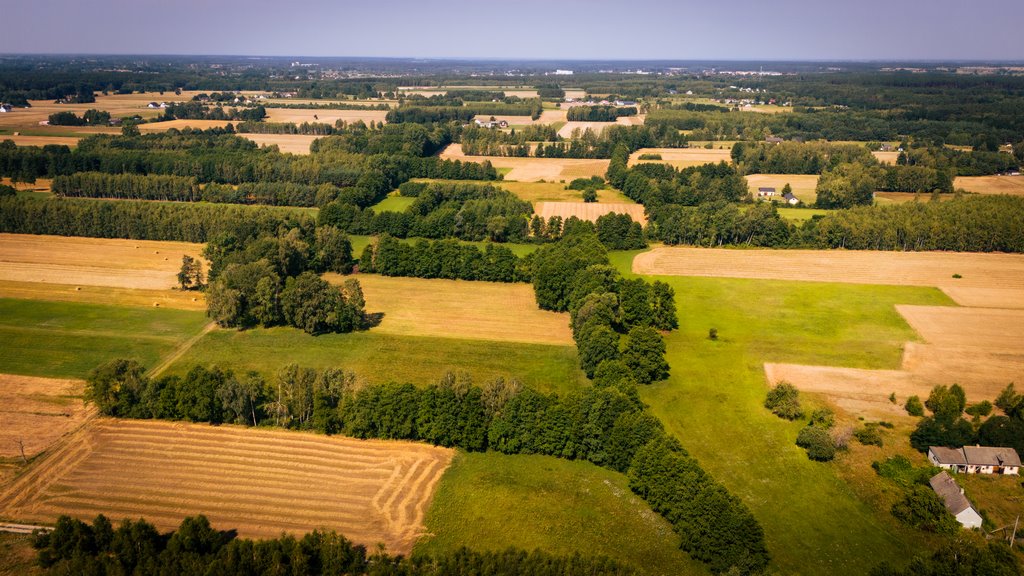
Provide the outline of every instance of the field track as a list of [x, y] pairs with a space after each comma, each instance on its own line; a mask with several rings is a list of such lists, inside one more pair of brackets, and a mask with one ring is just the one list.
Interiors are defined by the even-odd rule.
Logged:
[[21, 522], [52, 523], [60, 513], [88, 520], [101, 512], [116, 522], [123, 518], [146, 518], [162, 530], [174, 529], [184, 516], [204, 513], [218, 529], [236, 529], [241, 537], [272, 538], [284, 532], [299, 534], [318, 528], [335, 529], [357, 543], [371, 547], [383, 542], [390, 553], [408, 553], [423, 530], [423, 518], [437, 483], [453, 456], [452, 450], [409, 442], [367, 441], [287, 431], [138, 420], [97, 419], [11, 484], [0, 498], [0, 516]]

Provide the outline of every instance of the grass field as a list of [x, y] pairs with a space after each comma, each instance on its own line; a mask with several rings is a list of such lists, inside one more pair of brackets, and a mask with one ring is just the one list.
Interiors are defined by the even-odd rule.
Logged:
[[1004, 194], [1020, 196], [1024, 194], [1024, 177], [1018, 176], [982, 176], [980, 177], [959, 177], [955, 179], [954, 184], [955, 188], [962, 188], [970, 192], [981, 194]]
[[121, 357], [135, 358], [148, 367], [206, 326], [208, 321], [202, 312], [155, 308], [126, 307], [68, 302], [54, 302], [0, 298], [0, 373], [63, 378], [84, 378], [89, 371], [105, 361]]
[[546, 221], [555, 216], [561, 217], [564, 221], [573, 216], [585, 221], [596, 222], [600, 216], [612, 213], [629, 215], [633, 221], [645, 225], [647, 220], [644, 206], [633, 203], [593, 203], [571, 202], [540, 202], [536, 207], [536, 213]]
[[372, 207], [377, 212], [382, 212], [386, 211], [395, 212], [405, 212], [413, 203], [416, 199], [413, 197], [400, 196], [397, 192], [392, 192], [383, 200]]
[[330, 528], [371, 549], [382, 542], [391, 553], [408, 553], [423, 531], [422, 522], [437, 483], [454, 454], [451, 450], [419, 443], [355, 439], [290, 431], [156, 421], [96, 419], [12, 483], [0, 497], [3, 517], [26, 522], [51, 522], [61, 513], [88, 520], [103, 512], [116, 526], [122, 518], [145, 518], [163, 531], [175, 528], [185, 516], [203, 512], [217, 529], [236, 529], [240, 537], [272, 538], [286, 532], [300, 535], [317, 528]]
[[809, 220], [818, 215], [825, 215], [829, 213], [829, 210], [821, 209], [786, 208], [784, 206], [777, 209], [780, 216], [790, 221], [800, 223]]
[[427, 537], [415, 546], [416, 553], [446, 553], [464, 546], [480, 550], [501, 550], [511, 546], [532, 550], [537, 548], [557, 554], [607, 555], [635, 569], [641, 574], [662, 575], [692, 575], [708, 573], [702, 564], [691, 560], [678, 549], [679, 539], [669, 524], [630, 491], [624, 476], [588, 463], [543, 456], [459, 452], [442, 479], [426, 519]]
[[[362, 274], [357, 277], [364, 291], [367, 312], [384, 314], [380, 324], [372, 329], [377, 334], [425, 336], [573, 346], [568, 314], [540, 310], [537, 306], [533, 290], [530, 284], [390, 277], [371, 274]], [[347, 278], [336, 274], [327, 274], [326, 279], [339, 284]]]
[[[677, 168], [682, 168], [710, 163], [726, 162], [731, 164], [731, 148], [721, 149], [717, 147], [710, 149], [692, 147], [690, 148], [647, 148], [639, 149], [631, 155], [629, 162], [630, 166], [643, 162], [661, 162], [669, 164]], [[647, 161], [638, 159], [645, 154], [660, 154], [662, 160]]]
[[252, 141], [261, 146], [278, 146], [279, 150], [284, 153], [288, 153], [305, 155], [311, 153], [310, 147], [314, 140], [323, 136], [296, 134], [265, 134], [245, 133], [239, 135]]
[[290, 363], [316, 368], [338, 367], [355, 372], [359, 378], [370, 383], [405, 382], [421, 385], [433, 383], [449, 371], [468, 373], [476, 384], [483, 385], [496, 378], [517, 379], [525, 384], [544, 391], [567, 391], [577, 389], [587, 381], [578, 367], [575, 347], [414, 336], [397, 336], [371, 331], [348, 334], [312, 336], [293, 328], [278, 327], [243, 331], [221, 330], [210, 332], [167, 370], [168, 374], [182, 374], [195, 364], [215, 365], [240, 371], [256, 370], [271, 379], [280, 368]]
[[[535, 205], [540, 202], [582, 202], [582, 192], [578, 190], [566, 190], [566, 184], [555, 182], [525, 182], [503, 181], [496, 184], [513, 193], [518, 197]], [[597, 191], [598, 198], [597, 203], [615, 203], [630, 204], [635, 203], [617, 190], [608, 188]]]
[[815, 175], [762, 174], [752, 174], [745, 177], [752, 195], [756, 200], [758, 188], [763, 187], [772, 187], [776, 189], [775, 201], [783, 202], [781, 198], [783, 187], [788, 183], [791, 187], [795, 196], [805, 204], [813, 204], [817, 200], [816, 191], [817, 182], [819, 177]]
[[[762, 407], [766, 388], [762, 363], [773, 361], [873, 368], [895, 368], [900, 364], [901, 344], [917, 336], [895, 311], [894, 304], [948, 305], [949, 299], [935, 288], [857, 285], [760, 280], [662, 276], [675, 289], [681, 327], [666, 338], [672, 374], [667, 381], [641, 389], [641, 395], [655, 413], [709, 472], [749, 505], [765, 529], [774, 564], [783, 574], [862, 574], [869, 565], [888, 560], [899, 564], [921, 541], [919, 535], [899, 527], [887, 512], [867, 504], [863, 493], [876, 490], [879, 482], [870, 468], [860, 467], [852, 472], [857, 482], [842, 479], [833, 465], [811, 462], [794, 442], [802, 423], [790, 423], [777, 418]], [[628, 274], [628, 254], [617, 254], [614, 260]], [[707, 339], [711, 327], [718, 328], [718, 341]]]

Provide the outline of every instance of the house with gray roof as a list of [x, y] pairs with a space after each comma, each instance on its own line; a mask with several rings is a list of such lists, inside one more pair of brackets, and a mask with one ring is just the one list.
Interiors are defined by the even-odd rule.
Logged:
[[1015, 449], [1011, 447], [995, 447], [967, 446], [960, 448], [933, 447], [929, 447], [928, 454], [929, 461], [934, 465], [950, 471], [961, 473], [968, 473], [1018, 475], [1021, 464], [1020, 458]]
[[982, 526], [983, 519], [966, 496], [963, 490], [951, 476], [945, 470], [930, 478], [929, 482], [930, 486], [943, 501], [946, 508], [964, 528], [978, 528]]

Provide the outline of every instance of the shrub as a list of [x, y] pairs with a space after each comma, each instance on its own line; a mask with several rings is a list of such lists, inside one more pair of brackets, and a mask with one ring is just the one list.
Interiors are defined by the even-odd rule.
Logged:
[[835, 445], [831, 436], [827, 430], [818, 426], [809, 425], [800, 431], [797, 437], [796, 444], [805, 449], [809, 458], [818, 461], [830, 461], [835, 457], [836, 449]]
[[889, 480], [902, 487], [906, 488], [920, 484], [926, 484], [935, 473], [936, 468], [931, 466], [915, 467], [908, 458], [902, 455], [894, 455], [883, 461], [876, 461], [872, 463], [872, 467], [878, 475]]
[[776, 415], [787, 420], [795, 420], [803, 417], [803, 412], [800, 405], [798, 396], [799, 392], [792, 384], [783, 381], [770, 390], [767, 395], [764, 405]]
[[924, 406], [919, 397], [915, 395], [907, 399], [904, 407], [908, 414], [912, 416], [920, 417], [924, 415]]
[[825, 408], [815, 409], [811, 414], [809, 426], [819, 427], [825, 429], [829, 429], [833, 427], [835, 423], [835, 416], [831, 409]]
[[951, 515], [938, 495], [928, 487], [915, 484], [902, 500], [894, 504], [891, 511], [894, 517], [906, 524], [925, 531], [942, 534], [954, 534], [959, 531], [960, 526], [956, 519]]
[[868, 424], [854, 431], [853, 435], [862, 445], [868, 445], [883, 446], [883, 440], [879, 428], [877, 424]]
[[637, 158], [640, 160], [662, 160], [662, 155], [658, 153], [644, 153]]

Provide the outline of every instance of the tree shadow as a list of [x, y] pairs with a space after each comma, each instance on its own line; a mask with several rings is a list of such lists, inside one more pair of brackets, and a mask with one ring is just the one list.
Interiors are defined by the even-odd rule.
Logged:
[[373, 313], [368, 313], [365, 315], [367, 323], [367, 328], [372, 328], [376, 327], [380, 325], [386, 313], [380, 312], [375, 312]]

